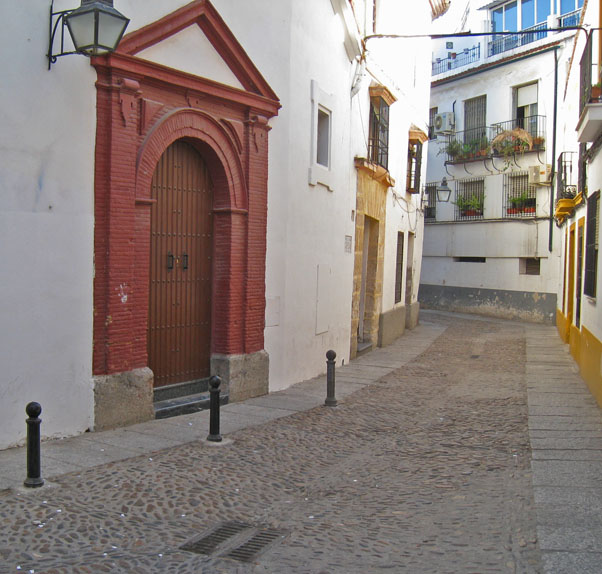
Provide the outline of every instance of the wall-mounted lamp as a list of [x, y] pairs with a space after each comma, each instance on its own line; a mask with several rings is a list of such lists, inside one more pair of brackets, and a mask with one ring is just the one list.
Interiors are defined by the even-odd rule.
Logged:
[[438, 201], [443, 202], [449, 202], [450, 196], [452, 191], [447, 182], [447, 178], [444, 176], [441, 182], [436, 188], [437, 196]]
[[[116, 49], [122, 37], [129, 22], [127, 18], [113, 7], [113, 0], [81, 0], [81, 6], [77, 9], [54, 12], [53, 8], [54, 0], [52, 0], [50, 10], [50, 29], [49, 47], [47, 55], [49, 61], [48, 66], [49, 71], [52, 64], [56, 62], [58, 57], [70, 54], [78, 53], [90, 56], [100, 55], [112, 52]], [[67, 27], [75, 49], [74, 51], [64, 51], [64, 37], [65, 27]], [[60, 26], [60, 53], [53, 53], [54, 40]]]

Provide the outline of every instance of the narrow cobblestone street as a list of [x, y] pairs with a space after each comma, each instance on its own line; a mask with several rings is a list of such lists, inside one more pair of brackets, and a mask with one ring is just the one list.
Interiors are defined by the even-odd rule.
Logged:
[[[341, 396], [337, 408], [319, 406], [227, 434], [225, 442], [214, 446], [201, 439], [155, 452], [55, 477], [42, 489], [9, 488], [0, 492], [0, 572], [77, 573], [121, 572], [234, 573], [474, 573], [602, 572], [599, 552], [583, 570], [543, 558], [538, 529], [529, 427], [527, 333], [537, 334], [538, 326], [440, 313], [424, 313], [417, 331], [431, 329], [432, 343], [406, 364], [368, 385], [361, 384], [361, 373], [381, 369], [387, 358], [413, 342], [409, 332], [390, 347], [362, 357], [355, 372], [355, 392]], [[226, 522], [235, 522], [235, 533], [204, 555], [181, 549]], [[247, 563], [227, 555], [258, 531], [268, 532], [269, 545]], [[201, 413], [170, 420], [171, 431], [196, 425]], [[299, 388], [318, 397], [324, 397], [323, 379]], [[341, 388], [353, 386], [353, 378], [340, 369]], [[602, 526], [593, 514], [588, 516], [593, 532], [602, 533]], [[602, 436], [593, 436], [590, 449], [600, 454]], [[544, 384], [551, 372], [542, 369], [538, 380]], [[599, 489], [589, 504], [600, 504]]]

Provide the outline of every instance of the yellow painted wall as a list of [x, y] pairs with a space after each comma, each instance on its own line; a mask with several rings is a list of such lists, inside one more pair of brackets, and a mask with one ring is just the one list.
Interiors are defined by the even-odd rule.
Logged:
[[569, 326], [567, 317], [562, 314], [560, 310], [557, 310], [557, 329], [560, 336], [564, 342], [569, 344], [571, 354], [579, 366], [581, 375], [598, 404], [602, 407], [602, 342], [596, 338], [593, 334], [584, 327], [580, 330], [574, 325]]
[[364, 223], [366, 215], [376, 221], [376, 226], [371, 228], [370, 242], [377, 247], [369, 253], [368, 274], [372, 279], [368, 287], [366, 301], [369, 316], [364, 316], [364, 329], [370, 331], [370, 339], [375, 347], [378, 340], [379, 315], [381, 310], [382, 287], [384, 268], [384, 252], [386, 201], [388, 186], [387, 182], [376, 178], [370, 170], [364, 169], [358, 169], [355, 240], [354, 283], [352, 302], [351, 340], [350, 357], [354, 358], [357, 353], [357, 332], [359, 321], [360, 300], [362, 277], [362, 266], [364, 243]]

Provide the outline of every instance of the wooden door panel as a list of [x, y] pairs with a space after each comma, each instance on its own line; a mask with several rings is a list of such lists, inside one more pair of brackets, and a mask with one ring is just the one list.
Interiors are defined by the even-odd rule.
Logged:
[[212, 188], [208, 170], [199, 153], [188, 143], [179, 140], [168, 148], [158, 163], [152, 182], [152, 196], [156, 201], [151, 210], [151, 268], [148, 341], [149, 365], [155, 376], [155, 387], [199, 379], [209, 375], [211, 320]]

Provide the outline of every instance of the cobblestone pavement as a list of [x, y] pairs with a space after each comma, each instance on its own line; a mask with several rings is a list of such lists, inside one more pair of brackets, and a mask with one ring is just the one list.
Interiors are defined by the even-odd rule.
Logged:
[[[525, 325], [512, 322], [468, 319], [433, 313], [427, 320], [441, 327], [441, 334], [428, 349], [401, 368], [343, 398], [336, 408], [318, 407], [233, 433], [219, 446], [200, 441], [58, 477], [43, 489], [0, 491], [0, 572], [61, 573], [133, 572], [222, 573], [306, 573], [311, 574], [399, 572], [418, 573], [535, 573], [544, 571], [537, 532], [528, 423]], [[214, 549], [201, 554], [182, 549], [186, 543], [203, 538], [225, 522], [231, 529]], [[243, 544], [258, 532], [267, 546], [245, 563], [243, 551], [257, 547]], [[199, 415], [178, 417], [183, 426]]]

